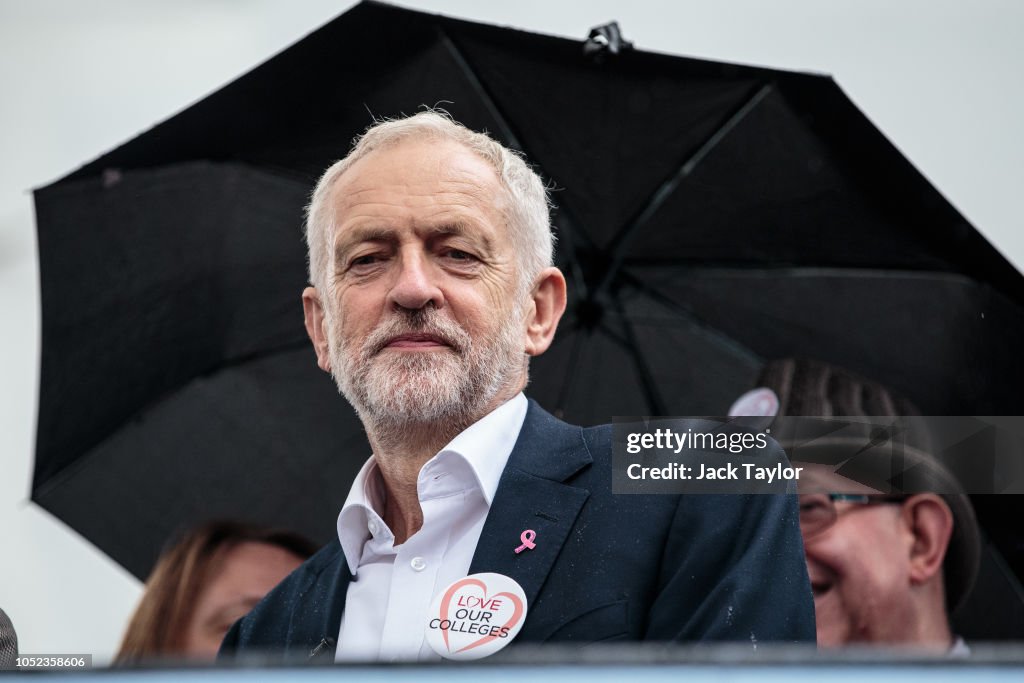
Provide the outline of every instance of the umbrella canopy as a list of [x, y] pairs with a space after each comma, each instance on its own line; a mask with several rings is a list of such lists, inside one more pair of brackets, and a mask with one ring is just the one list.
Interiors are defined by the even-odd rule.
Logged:
[[600, 423], [617, 414], [721, 414], [752, 381], [764, 359], [797, 354], [818, 357], [883, 380], [933, 414], [1013, 414], [1024, 408], [1020, 348], [1024, 340], [1024, 280], [882, 136], [828, 77], [688, 59], [633, 50], [608, 29], [586, 43], [434, 16], [365, 2], [210, 96], [36, 194], [43, 302], [43, 355], [33, 498], [76, 528], [138, 576], [145, 575], [170, 529], [218, 514], [284, 524], [326, 541], [352, 477], [368, 453], [361, 427], [307, 348], [298, 296], [305, 282], [301, 208], [320, 171], [343, 154], [373, 116], [394, 116], [439, 103], [464, 123], [521, 150], [555, 188], [558, 263], [569, 277], [571, 305], [551, 352], [536, 360], [529, 394], [567, 420]]

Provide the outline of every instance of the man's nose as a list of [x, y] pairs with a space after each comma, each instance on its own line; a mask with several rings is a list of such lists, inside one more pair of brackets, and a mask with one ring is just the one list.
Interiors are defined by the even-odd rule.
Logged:
[[436, 281], [437, 276], [427, 256], [421, 252], [409, 250], [401, 254], [395, 281], [389, 293], [389, 299], [393, 305], [410, 310], [418, 310], [432, 303], [435, 308], [442, 308], [444, 301], [443, 294]]

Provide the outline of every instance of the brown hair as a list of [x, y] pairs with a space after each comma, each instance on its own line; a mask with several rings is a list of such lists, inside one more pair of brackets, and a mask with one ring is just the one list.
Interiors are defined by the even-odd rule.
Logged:
[[310, 557], [317, 549], [316, 545], [301, 535], [287, 531], [232, 521], [221, 520], [206, 523], [183, 534], [163, 551], [146, 582], [144, 593], [130, 621], [114, 663], [128, 663], [176, 655], [181, 652], [185, 630], [194, 613], [195, 601], [206, 583], [214, 574], [225, 551], [241, 543], [250, 542], [263, 543], [280, 547], [304, 559]]

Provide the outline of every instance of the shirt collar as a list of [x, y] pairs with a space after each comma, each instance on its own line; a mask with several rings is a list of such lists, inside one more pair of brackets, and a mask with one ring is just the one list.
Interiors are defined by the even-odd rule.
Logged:
[[[525, 396], [521, 392], [463, 431], [424, 465], [420, 472], [436, 466], [438, 462], [447, 458], [457, 458], [465, 462], [475, 478], [476, 484], [488, 507], [493, 500], [503, 471], [523, 425], [528, 406]], [[380, 533], [390, 533], [380, 514], [383, 510], [383, 481], [375, 459], [372, 455], [364, 464], [355, 478], [337, 521], [338, 536], [352, 575], [356, 575], [364, 544], [369, 537], [371, 523], [379, 525]]]
[[337, 530], [340, 543], [353, 576], [356, 575], [363, 545], [369, 536], [369, 522], [373, 521], [380, 524], [380, 529], [388, 529], [376, 510], [383, 509], [381, 492], [382, 482], [376, 460], [371, 456], [364, 464], [355, 478], [337, 521]]
[[470, 465], [486, 503], [490, 506], [497, 490], [501, 475], [517, 439], [526, 415], [528, 402], [521, 392], [459, 434], [435, 456], [435, 460], [446, 454], [458, 454]]

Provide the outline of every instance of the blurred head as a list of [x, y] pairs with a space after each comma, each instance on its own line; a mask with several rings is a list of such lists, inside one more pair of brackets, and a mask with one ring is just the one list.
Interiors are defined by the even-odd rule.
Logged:
[[565, 305], [565, 284], [560, 272], [551, 266], [553, 238], [550, 229], [546, 194], [541, 181], [517, 154], [437, 113], [427, 112], [405, 119], [380, 123], [368, 130], [347, 157], [327, 170], [316, 189], [308, 213], [307, 232], [312, 286], [303, 293], [307, 329], [322, 369], [332, 374], [342, 392], [371, 427], [402, 427], [412, 424], [470, 424], [525, 387], [529, 357], [546, 351]]
[[234, 522], [221, 521], [209, 523], [189, 532], [163, 552], [146, 583], [142, 598], [129, 623], [116, 661], [122, 663], [165, 658], [214, 659], [225, 634], [232, 624], [247, 613], [268, 592], [317, 549], [312, 542], [294, 533]]
[[873, 643], [933, 645], [942, 650], [950, 644], [942, 569], [954, 523], [949, 506], [937, 494], [925, 493], [906, 496], [882, 495], [832, 472], [817, 470], [806, 465], [800, 483], [801, 522], [807, 566], [815, 603], [818, 643], [825, 648], [859, 642]]
[[0, 671], [10, 669], [14, 669], [17, 662], [17, 658], [19, 653], [17, 636], [10, 619], [4, 611], [0, 608]]
[[[973, 508], [958, 481], [932, 453], [927, 421], [921, 420], [915, 405], [879, 383], [824, 362], [791, 358], [768, 362], [757, 383], [774, 393], [772, 431], [795, 463], [805, 468], [799, 483], [802, 528], [808, 571], [814, 594], [819, 645], [828, 647], [857, 642], [900, 643], [944, 649], [950, 645], [949, 616], [963, 602], [973, 585], [980, 559], [980, 540]], [[796, 417], [849, 417], [854, 428], [862, 416], [886, 417], [889, 431], [866, 426], [858, 437], [856, 428], [840, 432], [807, 430]], [[895, 453], [901, 461], [900, 490], [893, 496], [891, 463]]]

